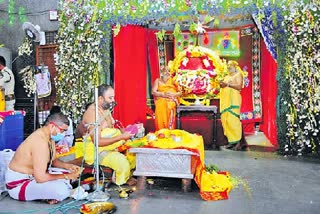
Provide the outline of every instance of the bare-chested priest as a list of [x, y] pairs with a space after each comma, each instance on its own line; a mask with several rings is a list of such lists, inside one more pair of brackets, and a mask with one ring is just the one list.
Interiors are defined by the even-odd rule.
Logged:
[[[127, 140], [134, 136], [128, 132], [114, 128], [115, 121], [111, 114], [111, 112], [115, 104], [115, 94], [114, 90], [112, 86], [105, 84], [103, 84], [98, 87], [98, 119], [99, 123], [98, 130], [98, 140], [100, 149], [105, 150], [100, 153], [100, 164], [111, 168], [114, 170], [113, 181], [118, 185], [122, 185], [126, 183], [132, 185], [136, 183], [135, 179], [131, 177], [131, 169], [133, 166], [129, 162], [126, 156], [121, 153], [117, 151], [117, 145], [124, 143]], [[82, 120], [77, 127], [75, 137], [80, 138], [85, 136], [89, 134], [92, 140], [94, 140], [94, 124], [96, 120], [95, 114], [96, 110], [95, 103], [92, 103], [87, 109], [83, 116]], [[110, 129], [117, 133], [112, 136], [108, 137], [103, 136], [102, 132]], [[88, 144], [86, 147], [86, 157], [93, 156], [90, 152], [90, 147]], [[86, 161], [87, 163], [92, 164], [87, 161]], [[77, 141], [76, 144], [77, 147]]]
[[[55, 142], [58, 142], [63, 136], [69, 125], [69, 121], [67, 117], [61, 113], [55, 113], [48, 117], [44, 126], [38, 129], [29, 136], [17, 149], [14, 156], [9, 165], [6, 175], [6, 185], [10, 196], [14, 199], [23, 201], [40, 200], [46, 200], [48, 203], [53, 204], [63, 200], [70, 196], [70, 192], [72, 188], [70, 184], [70, 179], [78, 179], [80, 172], [80, 167], [75, 165], [63, 162], [55, 157]], [[58, 172], [53, 172], [54, 168], [66, 169], [64, 173]]]

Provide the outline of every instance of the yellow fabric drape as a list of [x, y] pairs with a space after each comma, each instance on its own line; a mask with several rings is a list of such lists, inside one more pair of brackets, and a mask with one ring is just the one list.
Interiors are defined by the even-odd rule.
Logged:
[[[194, 156], [196, 163], [195, 177], [194, 178], [197, 184], [200, 189], [200, 196], [205, 200], [219, 200], [228, 198], [228, 194], [232, 188], [230, 177], [228, 172], [221, 174], [213, 172], [211, 173], [207, 172], [206, 170], [204, 158], [204, 145], [202, 136], [196, 134], [192, 134], [182, 130], [173, 130], [163, 129], [156, 132], [155, 134], [163, 133], [165, 136], [165, 138], [159, 138], [155, 140], [148, 142], [147, 136], [143, 138], [132, 141], [128, 141], [126, 144], [127, 148], [134, 147], [139, 147], [141, 146], [153, 148], [174, 149], [186, 149], [197, 154], [197, 156]], [[173, 135], [182, 137], [180, 142], [176, 142], [169, 136]]]
[[[227, 137], [229, 144], [233, 144], [237, 143], [241, 140], [242, 134], [242, 125], [240, 119], [240, 108], [242, 100], [241, 96], [240, 91], [237, 90], [229, 87], [224, 87], [226, 88], [221, 88], [220, 93], [220, 106], [221, 120], [224, 132], [224, 135]], [[227, 76], [224, 81], [228, 82], [231, 76]]]
[[[157, 97], [155, 100], [155, 126], [156, 130], [158, 130], [166, 128], [171, 129], [175, 129], [176, 117], [176, 108], [178, 103], [178, 99], [173, 100], [171, 99], [161, 97]], [[174, 83], [172, 79], [168, 79], [168, 81], [164, 84], [160, 84], [159, 83], [157, 92], [177, 92], [178, 90], [177, 86]]]

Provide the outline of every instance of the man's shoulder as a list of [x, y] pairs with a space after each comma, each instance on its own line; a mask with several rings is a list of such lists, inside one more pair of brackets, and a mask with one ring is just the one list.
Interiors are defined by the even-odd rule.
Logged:
[[40, 145], [46, 145], [40, 142], [45, 142], [45, 140], [44, 138], [39, 131], [39, 129], [38, 129], [32, 133], [23, 141], [19, 147], [22, 147], [25, 153], [26, 152], [30, 151], [30, 152], [34, 149], [38, 149], [42, 146]]
[[38, 141], [45, 140], [45, 135], [42, 129], [40, 128], [36, 130], [27, 137], [25, 141], [31, 141], [36, 140]]
[[83, 117], [83, 119], [82, 119], [85, 123], [89, 121], [94, 120], [95, 116], [95, 108], [93, 104], [91, 104], [87, 109], [84, 114]]
[[10, 68], [6, 67], [3, 69], [3, 72], [8, 72], [9, 74], [13, 74], [12, 70]]
[[92, 103], [91, 105], [89, 105], [84, 114], [84, 116], [93, 114], [94, 112], [95, 114], [95, 107]]
[[0, 76], [0, 81], [1, 79], [5, 81], [5, 83], [9, 82], [11, 82], [9, 81], [14, 82], [13, 73], [8, 67], [5, 67], [5, 69], [4, 67], [2, 71], [1, 69]]

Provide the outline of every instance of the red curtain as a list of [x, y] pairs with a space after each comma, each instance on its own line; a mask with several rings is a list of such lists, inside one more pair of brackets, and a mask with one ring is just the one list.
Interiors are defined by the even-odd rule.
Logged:
[[145, 124], [146, 118], [146, 94], [147, 62], [147, 33], [146, 29], [140, 26], [127, 25], [127, 26], [121, 28], [119, 34], [113, 38], [114, 56], [114, 78], [115, 98], [118, 104], [115, 109], [114, 114], [114, 118], [120, 120], [125, 126], [132, 123], [141, 122]]
[[277, 69], [277, 65], [275, 61], [272, 57], [267, 49], [265, 44], [263, 40], [261, 40], [261, 91], [262, 105], [263, 115], [262, 122], [260, 126], [260, 130], [263, 131], [266, 136], [270, 141], [273, 145], [278, 146], [277, 139], [276, 115], [277, 84], [276, 75]]
[[159, 57], [157, 40], [156, 33], [159, 31], [157, 30], [148, 30], [147, 32], [148, 54], [150, 66], [151, 81], [153, 85], [153, 81], [154, 82], [156, 78], [158, 78], [160, 74], [159, 69]]
[[252, 84], [253, 80], [252, 76], [252, 60], [253, 56], [252, 47], [252, 35], [248, 35], [244, 36], [240, 36], [240, 48], [241, 56], [238, 58], [231, 58], [228, 60], [234, 60], [238, 62], [240, 68], [247, 68], [246, 70], [248, 73], [249, 85], [241, 90], [242, 101], [241, 108], [241, 112], [251, 112], [253, 111]]

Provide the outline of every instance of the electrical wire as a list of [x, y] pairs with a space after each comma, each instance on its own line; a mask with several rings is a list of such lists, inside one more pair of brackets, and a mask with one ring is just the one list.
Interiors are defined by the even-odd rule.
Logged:
[[20, 13], [18, 12], [10, 12], [7, 10], [0, 8], [0, 12], [5, 13], [7, 13], [9, 15], [20, 15], [33, 16], [40, 15], [44, 15], [53, 10], [55, 9], [46, 10], [35, 12]]

